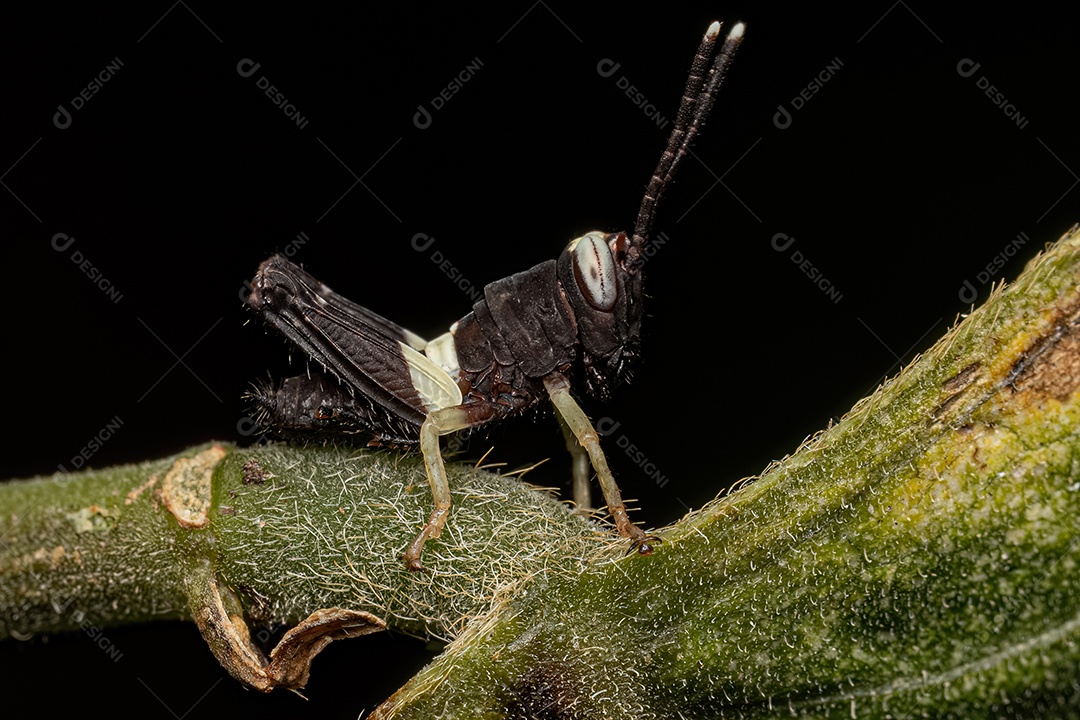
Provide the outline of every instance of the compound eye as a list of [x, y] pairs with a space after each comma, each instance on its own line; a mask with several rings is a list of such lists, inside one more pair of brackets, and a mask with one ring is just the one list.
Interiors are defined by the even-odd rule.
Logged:
[[576, 239], [570, 246], [572, 257], [574, 276], [579, 288], [589, 304], [595, 309], [608, 312], [615, 307], [617, 293], [615, 265], [603, 233], [593, 232]]

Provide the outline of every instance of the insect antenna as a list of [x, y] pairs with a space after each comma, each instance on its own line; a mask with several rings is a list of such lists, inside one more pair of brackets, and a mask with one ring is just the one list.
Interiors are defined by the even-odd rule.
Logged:
[[657, 207], [713, 106], [727, 70], [743, 38], [745, 25], [739, 22], [730, 30], [718, 53], [716, 47], [721, 25], [715, 21], [707, 30], [695, 55], [676, 117], [676, 121], [665, 148], [644, 194], [635, 225], [629, 252], [628, 264], [635, 266], [643, 262], [642, 252], [653, 228]]

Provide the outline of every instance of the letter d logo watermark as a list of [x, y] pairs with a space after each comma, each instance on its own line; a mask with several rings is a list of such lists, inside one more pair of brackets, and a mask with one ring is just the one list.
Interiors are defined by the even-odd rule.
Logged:
[[621, 422], [616, 421], [608, 417], [604, 417], [597, 422], [595, 427], [598, 434], [602, 436], [609, 436], [617, 430], [621, 426]]
[[57, 106], [57, 111], [54, 115], [53, 120], [53, 124], [59, 129], [63, 130], [68, 128], [72, 123], [72, 117], [65, 107], [62, 104]]

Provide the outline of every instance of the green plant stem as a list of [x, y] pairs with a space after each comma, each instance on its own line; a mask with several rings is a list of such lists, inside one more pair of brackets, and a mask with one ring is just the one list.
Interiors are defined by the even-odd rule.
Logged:
[[[424, 553], [425, 573], [408, 572], [401, 558], [427, 516], [430, 498], [422, 464], [415, 456], [327, 447], [259, 446], [247, 450], [211, 443], [166, 460], [99, 471], [5, 483], [0, 491], [0, 638], [66, 630], [89, 625], [101, 627], [159, 619], [192, 618], [207, 600], [203, 593], [214, 579], [240, 605], [254, 635], [260, 628], [296, 624], [318, 609], [340, 607], [371, 613], [387, 626], [423, 637], [452, 638], [470, 618], [486, 611], [497, 591], [522, 577], [554, 571], [575, 572], [596, 549], [614, 541], [607, 532], [571, 513], [565, 505], [515, 479], [452, 464], [453, 521], [438, 541], [430, 542]], [[206, 522], [202, 527], [185, 527], [177, 516], [191, 525], [190, 505], [205, 500]], [[211, 472], [205, 486], [181, 481], [204, 470]]]
[[665, 541], [651, 557], [605, 558], [578, 576], [558, 578], [540, 592], [510, 595], [486, 622], [471, 628], [373, 715], [378, 718], [456, 718], [981, 717], [1075, 717], [1080, 715], [1080, 371], [1080, 235], [1074, 230], [946, 335], [935, 347], [853, 409], [840, 423], [817, 436], [737, 493], [719, 499], [662, 533]]
[[[163, 617], [192, 617], [229, 672], [258, 689], [302, 686], [310, 658], [326, 641], [392, 626], [415, 634], [457, 639], [375, 714], [379, 718], [447, 718], [978, 717], [1080, 717], [1080, 284], [1080, 234], [1074, 230], [947, 334], [936, 346], [832, 426], [736, 493], [722, 497], [663, 532], [664, 542], [651, 557], [623, 556], [624, 544], [514, 480], [451, 465], [454, 512], [445, 534], [425, 548], [426, 573], [407, 572], [400, 556], [431, 508], [423, 470], [418, 458], [327, 448], [205, 446], [160, 463], [6, 485], [0, 494], [0, 629], [15, 635], [76, 627], [88, 618], [98, 626]], [[268, 658], [249, 641], [249, 632], [275, 623], [296, 626]]]

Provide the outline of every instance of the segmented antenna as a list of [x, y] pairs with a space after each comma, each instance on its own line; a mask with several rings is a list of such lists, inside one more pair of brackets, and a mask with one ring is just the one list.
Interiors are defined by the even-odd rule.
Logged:
[[713, 106], [727, 70], [742, 40], [745, 27], [743, 23], [735, 24], [717, 54], [715, 50], [721, 26], [718, 21], [710, 25], [695, 55], [671, 135], [644, 194], [635, 225], [630, 251], [632, 264], [641, 262], [640, 254], [653, 228], [657, 207]]

